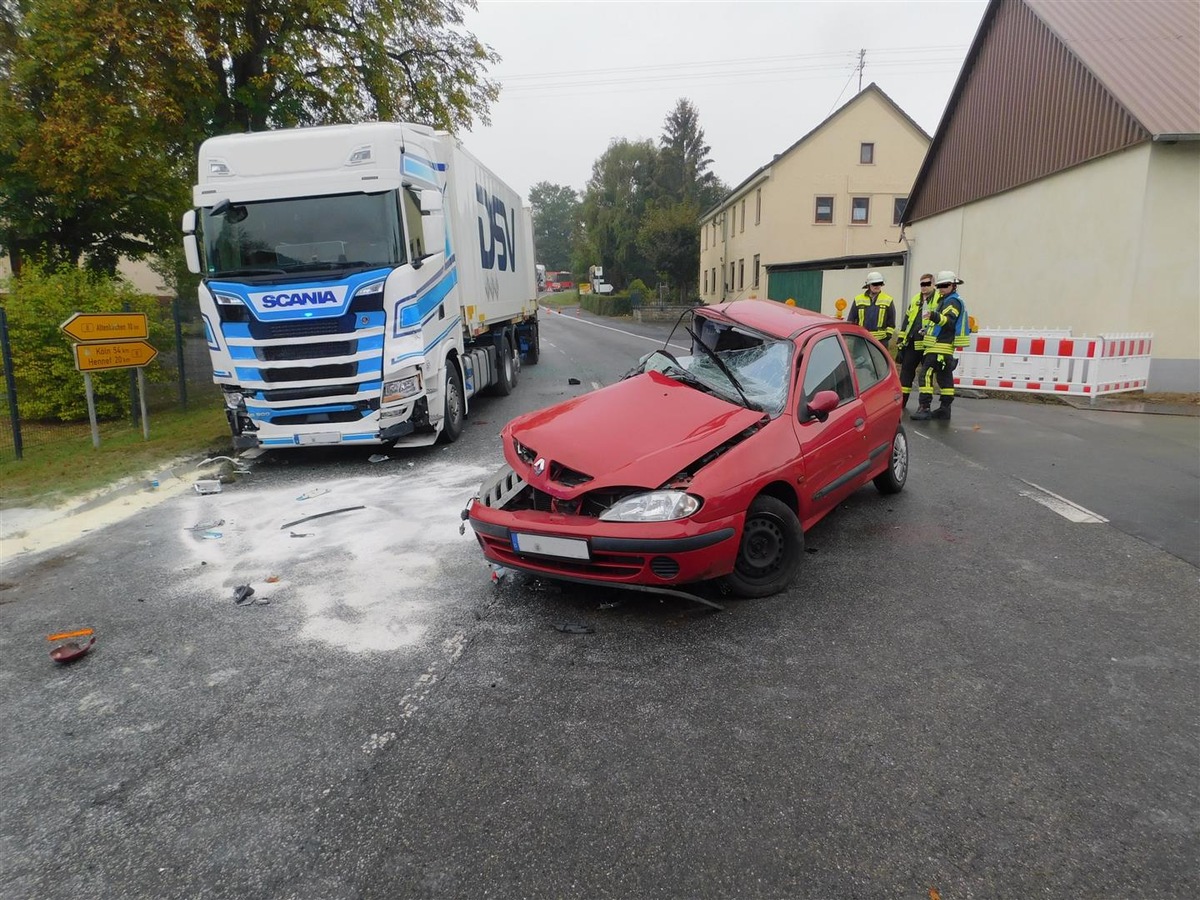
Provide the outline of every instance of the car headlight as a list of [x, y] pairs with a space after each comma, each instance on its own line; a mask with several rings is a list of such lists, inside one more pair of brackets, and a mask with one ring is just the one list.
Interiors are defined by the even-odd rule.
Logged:
[[230, 391], [228, 390], [224, 392], [224, 401], [227, 408], [233, 410], [238, 410], [242, 406], [244, 399], [243, 394], [238, 391]]
[[682, 491], [656, 491], [628, 496], [615, 503], [601, 514], [600, 519], [606, 521], [642, 522], [668, 521], [684, 518], [695, 513], [701, 506], [701, 499], [683, 492]]

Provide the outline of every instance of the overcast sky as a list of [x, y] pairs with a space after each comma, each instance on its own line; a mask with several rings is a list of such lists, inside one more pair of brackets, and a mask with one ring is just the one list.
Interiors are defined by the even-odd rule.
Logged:
[[732, 187], [804, 135], [857, 92], [859, 51], [866, 50], [862, 86], [874, 82], [932, 136], [984, 11], [987, 0], [840, 0], [836, 2], [777, 0], [478, 0], [479, 12], [467, 11], [467, 28], [504, 58], [490, 73], [502, 84], [502, 94], [491, 111], [492, 122], [462, 135], [464, 146], [527, 199], [530, 186], [543, 180], [583, 190], [594, 163], [614, 138], [659, 139], [665, 117], [681, 96], [697, 106], [716, 174]]

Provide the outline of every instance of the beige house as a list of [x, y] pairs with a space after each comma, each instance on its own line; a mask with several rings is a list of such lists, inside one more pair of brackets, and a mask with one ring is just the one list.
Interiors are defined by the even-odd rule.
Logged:
[[1195, 2], [1081, 3], [1070, 0], [991, 0], [916, 182], [904, 217], [910, 271], [953, 269], [966, 281], [961, 292], [981, 328], [1071, 329], [1075, 336], [1151, 332], [1153, 336], [1149, 391], [1200, 391], [1200, 5]]
[[754, 172], [701, 217], [699, 293], [706, 304], [745, 298], [795, 299], [799, 306], [834, 314], [833, 301], [863, 272], [839, 279], [837, 290], [824, 290], [821, 271], [800, 273], [795, 267], [776, 270], [768, 281], [767, 266], [807, 261], [852, 258], [857, 261], [837, 269], [869, 264], [873, 255], [895, 255], [903, 249], [899, 243], [901, 216], [931, 138], [873, 82], [785, 151]]
[[[135, 261], [121, 258], [118, 265], [117, 272], [132, 284], [135, 289], [142, 293], [165, 297], [172, 295], [158, 274], [154, 272], [146, 261]], [[12, 273], [9, 259], [6, 254], [0, 254], [0, 280], [10, 277]]]

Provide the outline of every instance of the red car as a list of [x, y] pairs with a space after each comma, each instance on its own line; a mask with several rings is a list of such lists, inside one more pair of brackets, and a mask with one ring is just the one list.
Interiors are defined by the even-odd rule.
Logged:
[[679, 586], [722, 577], [739, 596], [762, 597], [787, 589], [802, 563], [804, 534], [849, 495], [871, 482], [885, 495], [902, 490], [908, 472], [908, 443], [901, 422], [901, 390], [894, 365], [887, 351], [859, 326], [771, 301], [748, 300], [694, 309], [690, 328], [692, 355], [676, 358], [664, 349], [651, 352], [621, 382], [512, 420], [502, 432], [506, 465], [483, 485], [466, 510], [485, 557], [496, 564], [550, 578], [640, 589], [677, 590]]

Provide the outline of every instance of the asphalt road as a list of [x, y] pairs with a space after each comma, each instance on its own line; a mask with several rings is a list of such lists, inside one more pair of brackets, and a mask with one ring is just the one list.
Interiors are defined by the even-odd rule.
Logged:
[[[683, 603], [506, 577], [494, 585], [470, 535], [458, 535], [458, 510], [500, 456], [498, 430], [509, 417], [614, 381], [663, 331], [547, 315], [541, 364], [524, 369], [511, 397], [479, 399], [459, 443], [367, 463], [368, 450], [267, 455], [219, 496], [180, 496], [57, 550], [16, 558], [0, 569], [0, 897], [95, 898], [531, 898], [1034, 897], [1190, 897], [1198, 894], [1198, 507], [1196, 420], [1074, 411], [1013, 402], [960, 400], [952, 424], [914, 423], [909, 487], [892, 499], [864, 489], [810, 533], [802, 579], [790, 593], [705, 614]], [[77, 624], [97, 628], [97, 649], [72, 667], [55, 668], [44, 635]], [[1073, 522], [1030, 481], [1110, 521]], [[233, 605], [232, 587], [250, 582], [269, 604]], [[362, 506], [281, 530], [305, 514]], [[592, 634], [562, 634], [561, 623], [588, 624]]]

